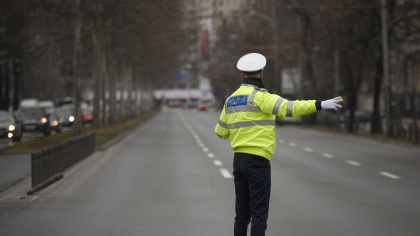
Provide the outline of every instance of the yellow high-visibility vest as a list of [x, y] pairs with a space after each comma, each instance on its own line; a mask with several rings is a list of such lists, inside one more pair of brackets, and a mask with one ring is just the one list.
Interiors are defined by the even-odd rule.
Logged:
[[274, 152], [276, 143], [275, 116], [284, 117], [297, 117], [313, 113], [317, 111], [315, 103], [315, 100], [301, 101], [289, 101], [275, 94], [271, 94], [266, 90], [250, 84], [242, 84], [239, 89], [234, 92], [226, 101], [218, 123], [216, 124], [215, 131], [218, 136], [223, 139], [230, 139], [232, 148], [235, 152], [252, 154], [260, 156], [270, 160]]

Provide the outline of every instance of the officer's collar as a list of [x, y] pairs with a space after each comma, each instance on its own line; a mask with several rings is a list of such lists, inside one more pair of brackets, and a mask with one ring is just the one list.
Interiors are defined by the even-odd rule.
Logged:
[[262, 81], [261, 79], [257, 78], [244, 78], [242, 82], [242, 86], [245, 85], [252, 85], [256, 87], [257, 88], [261, 89], [265, 88], [265, 86]]

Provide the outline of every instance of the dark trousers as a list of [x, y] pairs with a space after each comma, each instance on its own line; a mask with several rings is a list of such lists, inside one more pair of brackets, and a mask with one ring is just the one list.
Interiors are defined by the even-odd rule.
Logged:
[[260, 161], [235, 157], [233, 165], [233, 171], [235, 187], [236, 201], [235, 209], [236, 213], [234, 229], [234, 236], [246, 236], [249, 222], [251, 221], [251, 236], [264, 236], [267, 227], [267, 223], [271, 185], [271, 168], [270, 161]]

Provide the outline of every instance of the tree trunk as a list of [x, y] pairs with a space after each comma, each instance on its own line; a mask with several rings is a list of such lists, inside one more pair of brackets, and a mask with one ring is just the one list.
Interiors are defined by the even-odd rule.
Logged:
[[349, 133], [355, 132], [354, 131], [355, 118], [355, 114], [357, 99], [357, 92], [352, 90], [349, 95], [348, 102], [349, 107], [350, 111], [349, 122], [347, 129]]
[[380, 59], [377, 64], [376, 71], [376, 75], [374, 81], [374, 96], [373, 111], [371, 123], [371, 133], [374, 134], [382, 134], [382, 122], [380, 116], [379, 106], [380, 100], [380, 95], [382, 88], [383, 67], [383, 63]]
[[73, 65], [73, 72], [74, 94], [74, 115], [75, 119], [73, 125], [73, 136], [80, 135], [82, 132], [82, 119], [81, 121], [82, 116], [80, 107], [81, 99], [81, 95], [80, 91], [81, 87], [81, 37], [82, 25], [81, 0], [76, 0], [75, 13], [75, 21], [74, 42]]
[[4, 86], [5, 77], [4, 68], [4, 64], [2, 63], [0, 63], [0, 110], [4, 110], [5, 104], [5, 100]]
[[109, 80], [109, 98], [110, 102], [109, 117], [109, 124], [112, 125], [116, 123], [115, 115], [116, 113], [116, 83], [115, 83], [117, 76], [118, 78], [117, 67], [115, 60], [110, 59], [109, 68], [110, 73]]
[[94, 87], [93, 110], [93, 128], [96, 129], [100, 127], [100, 117], [99, 119], [100, 111], [100, 102], [99, 104], [100, 96], [100, 75], [98, 74], [99, 60], [99, 48], [98, 44], [99, 44], [97, 35], [97, 31], [95, 27], [91, 27], [91, 31], [93, 43], [93, 83]]
[[103, 79], [102, 60], [102, 56], [103, 58], [101, 47], [99, 40], [98, 39], [97, 50], [98, 54], [97, 55], [97, 68], [96, 66], [97, 74], [97, 87], [96, 87], [98, 94], [98, 104], [99, 102], [98, 110], [99, 116], [98, 114], [99, 119], [98, 126], [99, 124], [99, 128], [103, 127], [104, 122], [104, 118], [102, 115], [103, 112], [102, 107], [104, 102], [103, 99], [103, 92], [104, 94], [103, 85]]
[[107, 107], [106, 97], [107, 85], [108, 77], [106, 61], [107, 59], [105, 50], [102, 50], [102, 54], [101, 52], [102, 58], [101, 63], [102, 81], [102, 87], [101, 85], [102, 93], [102, 126], [106, 126], [108, 122], [107, 121], [107, 111], [106, 107]]
[[121, 70], [121, 78], [122, 76], [121, 83], [121, 94], [120, 98], [119, 115], [119, 119], [120, 121], [124, 120], [125, 114], [124, 109], [125, 111], [125, 103], [126, 105], [125, 98], [125, 94], [127, 90], [127, 85], [126, 87], [127, 79], [127, 67], [125, 61], [122, 65]]
[[131, 64], [128, 68], [127, 86], [127, 107], [128, 105], [127, 112], [127, 117], [131, 118], [133, 115], [132, 103], [132, 99], [133, 85], [132, 87], [133, 81], [133, 68]]
[[19, 107], [20, 95], [20, 85], [22, 69], [22, 62], [16, 62], [14, 63], [13, 63], [14, 81], [13, 103], [13, 110], [17, 111]]
[[10, 77], [9, 73], [10, 69], [9, 67], [9, 63], [8, 62], [4, 64], [5, 72], [5, 80], [4, 99], [4, 110], [9, 110], [10, 101], [9, 97], [10, 93]]

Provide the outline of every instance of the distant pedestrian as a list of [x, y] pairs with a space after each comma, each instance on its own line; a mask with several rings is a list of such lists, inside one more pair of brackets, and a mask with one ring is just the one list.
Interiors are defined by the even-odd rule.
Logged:
[[236, 67], [241, 71], [243, 80], [241, 85], [226, 101], [215, 130], [216, 134], [223, 139], [230, 139], [231, 145], [234, 152], [233, 170], [236, 198], [235, 209], [236, 213], [234, 231], [234, 236], [246, 236], [248, 225], [251, 221], [251, 236], [264, 236], [267, 225], [271, 185], [271, 170], [270, 159], [274, 152], [276, 143], [275, 116], [282, 117], [297, 117], [313, 113], [322, 109], [332, 109], [336, 110], [342, 106], [338, 104], [343, 101], [340, 96], [330, 100], [322, 101], [309, 100], [305, 101], [289, 101], [277, 95], [268, 93], [262, 81], [264, 68], [266, 64], [266, 59], [263, 55], [256, 53], [250, 53], [240, 58]]

